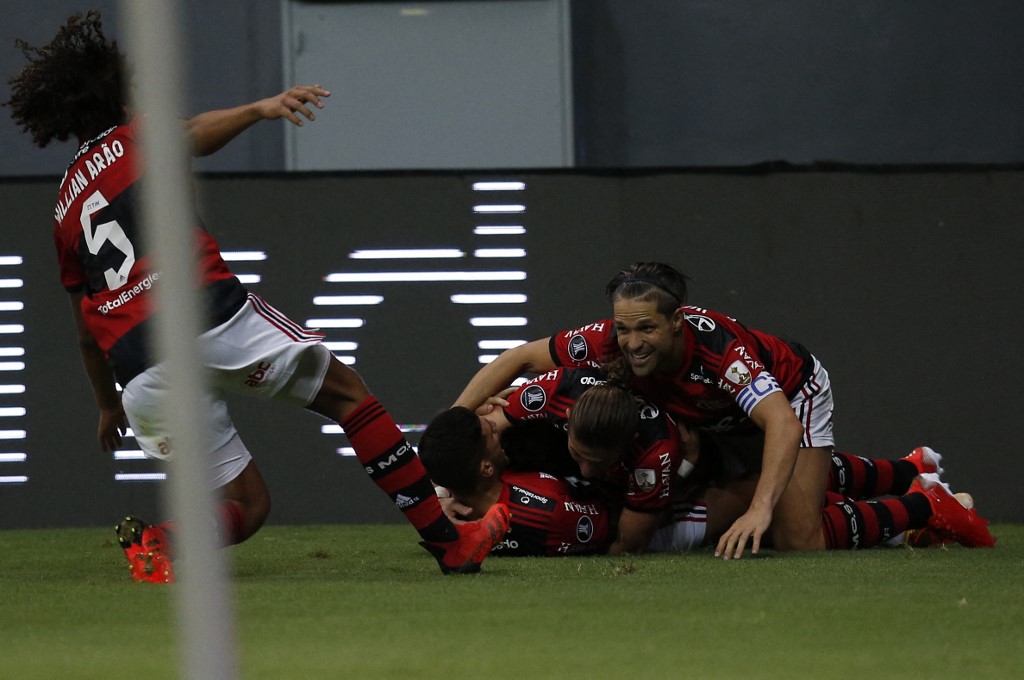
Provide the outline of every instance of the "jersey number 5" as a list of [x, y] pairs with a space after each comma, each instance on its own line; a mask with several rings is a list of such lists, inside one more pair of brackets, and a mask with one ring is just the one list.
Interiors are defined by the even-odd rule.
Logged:
[[124, 285], [128, 280], [128, 276], [136, 261], [134, 247], [117, 221], [104, 222], [93, 226], [92, 221], [94, 214], [110, 205], [100, 191], [96, 191], [84, 201], [80, 219], [84, 236], [89, 252], [97, 256], [103, 245], [108, 242], [126, 256], [117, 270], [109, 268], [103, 272], [109, 290], [116, 290]]

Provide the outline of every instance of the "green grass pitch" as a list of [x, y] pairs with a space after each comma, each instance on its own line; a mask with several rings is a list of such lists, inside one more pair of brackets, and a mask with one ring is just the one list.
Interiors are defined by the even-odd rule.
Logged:
[[[777, 554], [722, 563], [705, 553], [617, 558], [489, 559], [479, 575], [442, 577], [408, 526], [270, 526], [230, 552], [239, 676], [246, 679], [393, 678], [529, 679], [542, 678], [1011, 678], [1024, 673], [1024, 525], [997, 525], [998, 547], [992, 550], [894, 548], [842, 553]], [[172, 587], [130, 583], [125, 560], [109, 528], [0, 532], [0, 678], [16, 680], [154, 678], [179, 678]]]

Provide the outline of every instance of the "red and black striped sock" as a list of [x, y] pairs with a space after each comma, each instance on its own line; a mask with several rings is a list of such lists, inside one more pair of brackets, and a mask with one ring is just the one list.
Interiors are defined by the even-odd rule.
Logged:
[[913, 480], [918, 474], [917, 468], [909, 461], [901, 459], [892, 460], [868, 458], [837, 451], [833, 453], [828, 490], [853, 499], [864, 499], [890, 495], [901, 495], [908, 490]]
[[858, 501], [828, 492], [825, 506], [822, 511], [822, 525], [827, 549], [834, 550], [867, 548], [879, 545], [905, 531], [924, 527], [932, 513], [928, 499], [922, 494], [916, 493], [894, 498]]
[[424, 540], [435, 542], [452, 541], [459, 537], [455, 527], [443, 512], [427, 473], [420, 460], [391, 417], [374, 397], [370, 396], [365, 400], [340, 423], [354, 450], [358, 459], [377, 486], [389, 496]]

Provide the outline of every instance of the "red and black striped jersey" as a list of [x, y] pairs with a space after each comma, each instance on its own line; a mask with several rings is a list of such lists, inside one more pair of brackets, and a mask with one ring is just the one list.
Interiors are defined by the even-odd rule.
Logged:
[[[715, 431], [729, 431], [752, 427], [748, 415], [767, 394], [780, 391], [791, 399], [813, 372], [813, 360], [809, 352], [800, 344], [747, 328], [736, 320], [721, 313], [693, 306], [684, 306], [684, 357], [679, 371], [673, 374], [655, 374], [641, 378], [633, 377], [632, 387], [684, 423]], [[554, 364], [567, 367], [595, 365], [622, 354], [617, 342], [614, 319], [608, 319], [576, 329], [558, 333], [550, 337], [549, 348]]]
[[[657, 512], [670, 506], [672, 489], [682, 457], [680, 436], [676, 425], [666, 413], [644, 399], [637, 397], [637, 406], [640, 416], [640, 421], [636, 444], [609, 472], [609, 479], [622, 489], [624, 507], [640, 512]], [[568, 411], [580, 396], [589, 388], [604, 381], [603, 373], [593, 368], [559, 368], [538, 376], [518, 387], [507, 399], [509, 403], [504, 413], [511, 422], [544, 419], [561, 428], [567, 427]]]
[[505, 472], [502, 476], [503, 487], [498, 501], [508, 504], [511, 514], [511, 528], [504, 541], [493, 548], [491, 555], [526, 556], [546, 556], [573, 555], [606, 552], [612, 540], [611, 520], [607, 506], [585, 487], [541, 472]]
[[[154, 268], [152, 255], [141, 236], [139, 213], [139, 181], [141, 174], [137, 141], [139, 118], [127, 124], [115, 126], [82, 146], [67, 169], [61, 182], [54, 217], [54, 237], [62, 283], [69, 292], [84, 291], [81, 308], [86, 326], [108, 357], [119, 381], [124, 384], [151, 363], [145, 336], [146, 323], [153, 313], [152, 291], [159, 283], [161, 272]], [[194, 216], [198, 273], [208, 312], [203, 328], [211, 327], [229, 319], [244, 303], [246, 292], [222, 259], [216, 242], [203, 226], [198, 216]]]

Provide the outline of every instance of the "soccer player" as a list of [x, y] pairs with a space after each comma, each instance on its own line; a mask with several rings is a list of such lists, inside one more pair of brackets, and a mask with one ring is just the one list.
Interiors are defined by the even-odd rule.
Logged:
[[[681, 431], [667, 415], [651, 404], [623, 389], [607, 384], [601, 371], [591, 368], [555, 369], [530, 380], [510, 394], [504, 408], [496, 408], [482, 417], [497, 437], [514, 423], [546, 420], [568, 432], [568, 452], [583, 476], [590, 480], [601, 480], [616, 487], [623, 506], [617, 524], [617, 536], [608, 550], [612, 554], [640, 551], [648, 544], [661, 523], [658, 517], [671, 506], [672, 494], [684, 456]], [[574, 427], [582, 422], [586, 427]]]
[[[17, 41], [29, 63], [11, 81], [10, 114], [39, 147], [73, 138], [80, 145], [61, 181], [53, 222], [61, 281], [69, 293], [82, 358], [100, 411], [98, 439], [104, 451], [118, 447], [127, 422], [146, 455], [165, 460], [174, 454], [161, 407], [167, 391], [163, 367], [152, 358], [149, 342], [153, 292], [161, 277], [141, 236], [137, 213], [141, 167], [137, 138], [146, 118], [128, 114], [128, 73], [117, 43], [106, 39], [98, 11], [71, 16], [49, 44], [36, 47]], [[270, 509], [270, 494], [253, 459], [235, 429], [220, 392], [233, 392], [304, 407], [341, 424], [368, 473], [411, 522], [444, 573], [477, 571], [490, 548], [500, 541], [508, 526], [507, 509], [498, 503], [480, 522], [456, 526], [445, 516], [416, 453], [357, 373], [340, 362], [319, 342], [323, 335], [303, 328], [241, 285], [222, 260], [217, 244], [196, 215], [192, 223], [207, 320], [197, 346], [214, 389], [204, 405], [209, 433], [209, 484], [220, 491], [220, 527], [225, 545], [242, 542], [261, 527]], [[233, 108], [206, 112], [184, 122], [184, 132], [195, 156], [211, 154], [258, 121], [284, 119], [298, 126], [313, 119], [331, 93], [319, 85], [292, 87], [281, 94]], [[130, 518], [117, 530], [136, 580], [172, 581], [166, 525], [150, 526]]]
[[[433, 419], [420, 439], [419, 452], [424, 465], [434, 482], [440, 485], [438, 493], [452, 499], [454, 513], [471, 520], [480, 517], [495, 503], [506, 503], [511, 511], [511, 528], [505, 541], [494, 548], [493, 554], [513, 556], [556, 556], [607, 553], [620, 541], [618, 528], [621, 499], [611, 498], [594, 484], [574, 477], [564, 478], [540, 471], [513, 469], [494, 424], [465, 408], [456, 407], [443, 412]], [[742, 509], [742, 502], [731, 501], [732, 490], [712, 489], [697, 495], [676, 493], [676, 498], [649, 515], [657, 524], [645, 542], [627, 551], [621, 549], [614, 552], [685, 551], [702, 545], [706, 535], [713, 536], [723, 530]], [[551, 444], [542, 444], [542, 456], [556, 457], [565, 452], [551, 449]], [[523, 424], [516, 424], [503, 431], [509, 435]]]
[[943, 485], [924, 476], [919, 483], [921, 494], [906, 494], [895, 507], [865, 504], [835, 521], [835, 532], [827, 532], [822, 517], [832, 449], [832, 395], [826, 370], [803, 345], [748, 328], [722, 313], [686, 305], [686, 277], [667, 264], [641, 261], [614, 276], [605, 289], [613, 310], [613, 317], [508, 350], [476, 374], [455, 403], [475, 408], [523, 372], [541, 373], [557, 366], [578, 366], [610, 361], [628, 379], [629, 385], [687, 425], [712, 432], [757, 436], [761, 447], [759, 484], [748, 508], [720, 538], [715, 553], [726, 558], [740, 558], [749, 540], [755, 553], [770, 527], [775, 548], [782, 550], [816, 550], [838, 547], [867, 523], [866, 538], [893, 535], [906, 516], [913, 525], [925, 522], [946, 523], [942, 531], [966, 545], [991, 546], [994, 542], [984, 522], [973, 510], [964, 510]]
[[[454, 407], [435, 416], [420, 440], [419, 454], [452, 515], [465, 519], [481, 517], [495, 502], [507, 503], [512, 510], [511, 528], [505, 541], [494, 548], [495, 555], [522, 556], [552, 556], [606, 553], [615, 545], [623, 497], [621, 489], [603, 489], [593, 480], [582, 480], [558, 463], [566, 448], [565, 441], [538, 436], [540, 431], [517, 437], [530, 421], [516, 423], [499, 432], [492, 421], [463, 407]], [[717, 538], [749, 505], [757, 475], [752, 479], [742, 476], [710, 485], [706, 481], [674, 486], [671, 506], [649, 513], [657, 528], [647, 542], [624, 553], [689, 551]], [[828, 503], [821, 517], [828, 523], [858, 509], [851, 499], [843, 496], [842, 491], [886, 495], [907, 493], [918, 475], [941, 473], [941, 456], [927, 447], [920, 447], [906, 457], [895, 460], [869, 459], [836, 452], [832, 458]], [[863, 531], [871, 530], [862, 524], [862, 531], [846, 536], [832, 546], [838, 549], [907, 543], [916, 548], [943, 544], [952, 540], [929, 526], [870, 542]], [[585, 422], [578, 422], [575, 429], [588, 438], [594, 433]], [[701, 456], [694, 477], [705, 479], [700, 470], [710, 456]], [[621, 431], [628, 418], [609, 418]], [[631, 434], [627, 431], [611, 433], [613, 440]], [[613, 429], [604, 425], [598, 429], [608, 434]], [[559, 471], [558, 476], [541, 470]], [[600, 394], [599, 388], [586, 394]], [[578, 403], [587, 403], [586, 395]]]

